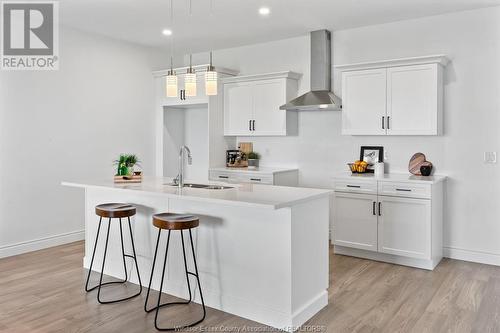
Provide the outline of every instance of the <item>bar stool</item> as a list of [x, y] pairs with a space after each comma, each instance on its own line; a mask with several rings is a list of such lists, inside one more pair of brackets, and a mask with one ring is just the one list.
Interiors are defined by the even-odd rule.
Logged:
[[[193, 215], [168, 213], [161, 213], [153, 216], [153, 225], [158, 228], [158, 234], [150, 279], [144, 309], [148, 313], [156, 309], [155, 320], [155, 326], [158, 331], [169, 331], [178, 330], [194, 326], [202, 322], [206, 316], [206, 311], [201, 288], [195, 253], [191, 229], [199, 226], [199, 218]], [[161, 296], [164, 279], [165, 271], [171, 232], [173, 230], [179, 230], [181, 235], [182, 246], [185, 270], [189, 295], [189, 300], [184, 302], [172, 302], [161, 304]], [[188, 325], [168, 328], [159, 328], [157, 321], [160, 308], [173, 305], [188, 305], [192, 300], [192, 296], [189, 278], [189, 275], [195, 276], [200, 293], [201, 303], [202, 301], [203, 314], [202, 318]], [[156, 307], [147, 310], [147, 305], [155, 266], [160, 238], [162, 230], [168, 230], [165, 254], [162, 272], [159, 294]], [[193, 257], [195, 272], [190, 272], [187, 267], [186, 252], [183, 233], [184, 230], [188, 230]]]
[[[140, 295], [142, 291], [142, 284], [138, 267], [130, 219], [130, 217], [136, 215], [136, 207], [130, 204], [118, 203], [108, 203], [95, 206], [95, 212], [100, 218], [90, 266], [85, 287], [86, 293], [98, 288], [97, 300], [101, 304], [107, 304], [125, 301]], [[102, 282], [106, 258], [110, 230], [112, 219], [119, 219], [121, 246], [125, 275], [125, 279], [122, 281]], [[102, 286], [114, 284], [122, 284], [127, 282], [128, 276], [126, 262], [126, 257], [132, 258], [135, 262], [136, 272], [138, 277], [140, 288], [139, 292], [133, 295], [119, 299], [107, 301], [102, 301], [100, 297], [101, 289]], [[109, 218], [103, 259], [99, 282], [99, 284], [91, 288], [88, 287], [99, 236], [103, 218]], [[127, 218], [131, 240], [133, 255], [125, 254], [123, 236], [122, 223], [122, 218]]]

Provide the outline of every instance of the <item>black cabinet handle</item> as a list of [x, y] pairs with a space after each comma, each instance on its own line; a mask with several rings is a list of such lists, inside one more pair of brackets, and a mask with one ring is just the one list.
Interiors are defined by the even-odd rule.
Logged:
[[253, 131], [255, 131], [255, 120], [252, 121], [253, 125]]
[[390, 129], [390, 116], [387, 116], [387, 129]]
[[252, 122], [253, 121], [249, 120], [249, 131], [252, 131]]
[[249, 180], [254, 181], [261, 181], [261, 179], [256, 178], [252, 178]]
[[385, 129], [385, 116], [382, 116], [382, 129]]
[[378, 205], [378, 215], [381, 216], [382, 215], [381, 208], [381, 202], [379, 202]]
[[373, 201], [372, 213], [375, 217], [376, 215], [376, 203], [377, 202]]
[[218, 177], [223, 179], [227, 179], [230, 177], [226, 176], [222, 176], [220, 174]]
[[396, 188], [396, 191], [410, 192], [413, 190], [409, 189], [406, 189]]
[[351, 188], [359, 188], [362, 186], [354, 185], [346, 185], [346, 187]]

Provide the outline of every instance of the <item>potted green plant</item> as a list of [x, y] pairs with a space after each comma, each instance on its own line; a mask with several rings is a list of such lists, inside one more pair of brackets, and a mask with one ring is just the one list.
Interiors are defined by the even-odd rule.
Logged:
[[250, 152], [248, 155], [248, 166], [250, 169], [254, 169], [259, 167], [260, 154], [259, 154], [255, 152]]
[[114, 161], [114, 163], [117, 167], [117, 175], [122, 176], [126, 176], [133, 175], [134, 173], [134, 169], [135, 165], [139, 165], [139, 161], [138, 157], [134, 154], [121, 154], [118, 159]]

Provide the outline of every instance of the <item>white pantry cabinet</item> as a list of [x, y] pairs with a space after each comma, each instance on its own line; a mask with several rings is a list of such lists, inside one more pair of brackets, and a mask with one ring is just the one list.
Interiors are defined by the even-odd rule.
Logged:
[[224, 79], [224, 135], [229, 136], [283, 136], [297, 133], [297, 116], [296, 112], [282, 110], [278, 108], [297, 95], [299, 74], [292, 72], [279, 72], [267, 74], [232, 77]]
[[429, 56], [423, 57], [378, 62], [336, 66], [342, 73], [342, 134], [347, 135], [438, 135], [442, 134], [443, 84], [443, 67], [449, 62], [445, 56]]
[[[421, 177], [399, 174], [388, 174], [381, 178], [376, 178], [372, 175], [361, 175], [341, 174], [334, 179], [334, 191], [332, 241], [335, 247], [335, 253], [400, 264], [432, 270], [440, 261], [442, 257], [443, 190], [444, 182], [446, 178], [441, 176]], [[376, 193], [370, 193], [374, 188]]]

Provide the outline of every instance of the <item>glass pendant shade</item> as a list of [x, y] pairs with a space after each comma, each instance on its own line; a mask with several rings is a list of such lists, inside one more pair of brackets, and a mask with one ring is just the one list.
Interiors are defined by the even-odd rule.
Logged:
[[197, 94], [197, 88], [196, 75], [193, 71], [193, 73], [188, 72], [185, 76], [184, 78], [185, 82], [185, 95], [191, 97], [196, 96]]
[[166, 76], [166, 96], [169, 97], [177, 97], [178, 85], [178, 81], [177, 76], [173, 73], [172, 73]]
[[205, 74], [205, 92], [207, 96], [212, 96], [217, 95], [218, 83], [218, 76], [216, 71], [207, 71]]

